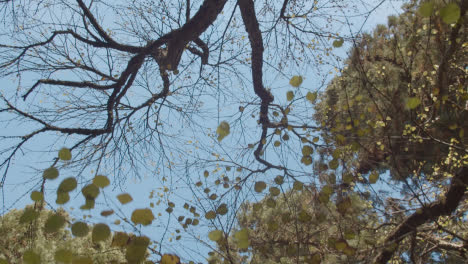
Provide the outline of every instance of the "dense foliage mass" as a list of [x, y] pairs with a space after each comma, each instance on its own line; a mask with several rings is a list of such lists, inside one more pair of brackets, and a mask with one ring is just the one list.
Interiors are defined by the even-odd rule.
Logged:
[[[387, 25], [379, 25], [368, 34], [355, 26], [386, 2], [301, 1], [237, 0], [122, 1], [0, 0], [0, 75], [6, 86], [1, 88], [0, 122], [5, 128], [0, 137], [1, 190], [6, 197], [17, 195], [6, 186], [23, 185], [35, 206], [9, 211], [3, 206], [0, 229], [0, 263], [153, 263], [170, 264], [204, 262], [215, 263], [462, 263], [468, 260], [467, 194], [468, 176], [467, 1], [407, 0], [400, 15], [389, 16]], [[146, 179], [151, 187], [144, 205], [132, 200], [141, 193], [130, 193], [130, 180]], [[77, 203], [83, 220], [62, 208]], [[32, 167], [28, 180], [10, 177]], [[346, 60], [336, 55], [349, 47]], [[120, 230], [133, 229], [137, 236]]]

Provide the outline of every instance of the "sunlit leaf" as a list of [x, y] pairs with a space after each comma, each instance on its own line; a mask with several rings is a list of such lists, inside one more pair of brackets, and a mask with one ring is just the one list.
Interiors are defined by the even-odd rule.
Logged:
[[44, 197], [43, 198], [43, 193], [38, 191], [33, 191], [30, 196], [32, 198], [30, 199], [36, 202], [41, 201], [42, 201]]
[[87, 235], [89, 231], [89, 228], [87, 224], [83, 222], [75, 222], [71, 227], [72, 234], [76, 237], [83, 237]]
[[294, 87], [298, 87], [302, 84], [303, 80], [303, 77], [301, 76], [294, 76], [290, 79], [289, 84]]
[[406, 103], [406, 107], [409, 109], [414, 109], [419, 106], [421, 102], [419, 98], [415, 97], [408, 97]]
[[265, 182], [261, 181], [257, 181], [259, 182], [256, 182], [254, 186], [254, 190], [259, 193], [263, 191], [266, 187], [267, 186]]
[[311, 93], [313, 92], [309, 92], [306, 94], [306, 98], [310, 103], [314, 103], [317, 97], [317, 93], [315, 92]]
[[139, 263], [144, 260], [147, 249], [150, 242], [149, 238], [144, 236], [140, 236], [142, 237], [134, 237], [128, 245], [126, 249], [126, 260], [130, 263]]
[[218, 135], [218, 136], [217, 140], [220, 141], [226, 137], [230, 132], [230, 126], [228, 122], [224, 121], [222, 121], [219, 125], [216, 131], [216, 132]]
[[179, 264], [180, 262], [180, 258], [178, 256], [170, 254], [164, 254], [161, 258], [160, 264]]
[[49, 216], [45, 223], [44, 228], [44, 232], [47, 233], [51, 233], [56, 232], [61, 228], [64, 226], [65, 222], [66, 222], [64, 217], [62, 215], [56, 214], [52, 214], [54, 215]]
[[221, 239], [223, 236], [223, 232], [220, 230], [214, 230], [210, 232], [209, 231], [208, 238], [213, 241], [217, 241]]
[[279, 175], [275, 177], [274, 182], [279, 185], [283, 184], [284, 182], [284, 177]]
[[97, 223], [99, 224], [95, 224], [92, 231], [92, 240], [94, 243], [105, 240], [110, 237], [111, 233], [110, 229], [106, 224], [102, 223]]
[[136, 224], [149, 225], [151, 224], [154, 219], [154, 216], [151, 210], [147, 208], [143, 208], [145, 209], [135, 209], [132, 213], [131, 217], [131, 221]]
[[292, 91], [288, 91], [286, 94], [287, 101], [292, 101], [294, 98], [294, 92]]
[[43, 178], [46, 179], [51, 179], [49, 180], [55, 179], [59, 176], [59, 172], [55, 167], [51, 167], [44, 170], [43, 174]]
[[208, 211], [205, 215], [205, 218], [208, 219], [212, 219], [216, 218], [216, 212], [212, 211]]
[[369, 176], [369, 183], [374, 184], [378, 181], [379, 177], [379, 174], [376, 172], [372, 172]]
[[55, 261], [63, 263], [71, 263], [73, 258], [73, 252], [69, 250], [65, 249], [59, 249], [55, 251], [54, 258]]
[[93, 184], [86, 185], [88, 186], [83, 187], [81, 191], [83, 195], [86, 199], [94, 199], [99, 195], [100, 191], [99, 192], [99, 187]]
[[41, 259], [40, 255], [36, 253], [32, 250], [26, 250], [23, 254], [23, 264], [41, 264]]
[[101, 175], [97, 175], [93, 180], [93, 184], [100, 188], [103, 188], [109, 185], [110, 183], [109, 179], [105, 176]]
[[71, 160], [72, 156], [71, 151], [67, 148], [63, 148], [59, 150], [58, 155], [59, 159], [66, 161]]
[[70, 177], [65, 179], [64, 179], [60, 184], [58, 188], [58, 192], [69, 192], [73, 190], [77, 187], [77, 182], [75, 178], [74, 177]]
[[456, 3], [453, 2], [448, 4], [440, 10], [440, 17], [441, 15], [443, 21], [448, 24], [456, 23], [460, 17], [461, 13], [460, 7], [459, 7], [457, 3]]
[[117, 196], [117, 198], [121, 204], [126, 204], [132, 201], [134, 199], [129, 195], [131, 194], [126, 193], [122, 193]]
[[430, 1], [428, 2], [422, 3], [418, 9], [419, 14], [424, 17], [430, 17], [432, 15], [433, 11], [433, 9], [434, 5], [432, 1]]
[[236, 240], [236, 245], [241, 249], [247, 249], [250, 245], [249, 237], [249, 233], [248, 229], [245, 229], [245, 228], [238, 231], [234, 234], [235, 242]]
[[56, 203], [60, 205], [63, 204], [67, 203], [70, 199], [70, 196], [68, 192], [57, 192], [57, 196]]

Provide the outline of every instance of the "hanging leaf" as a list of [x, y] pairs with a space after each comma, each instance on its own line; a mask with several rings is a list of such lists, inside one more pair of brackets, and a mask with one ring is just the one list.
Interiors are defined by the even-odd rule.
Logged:
[[73, 190], [77, 187], [77, 182], [75, 178], [74, 177], [70, 177], [65, 179], [64, 179], [60, 184], [58, 188], [58, 192], [69, 192]]
[[307, 145], [305, 146], [303, 146], [302, 150], [302, 154], [305, 156], [311, 155], [313, 152], [314, 151], [312, 147]]
[[145, 259], [145, 255], [150, 242], [149, 238], [145, 236], [142, 236], [138, 237], [134, 237], [131, 241], [126, 248], [126, 260], [130, 263], [140, 263]]
[[55, 167], [51, 167], [45, 170], [44, 170], [43, 174], [43, 178], [46, 179], [51, 179], [49, 180], [55, 179], [59, 176], [59, 172]]
[[160, 264], [179, 264], [180, 262], [180, 258], [178, 256], [170, 254], [164, 254], [161, 258]]
[[86, 186], [81, 189], [83, 196], [87, 199], [94, 199], [98, 196], [100, 192], [98, 187], [97, 186], [93, 184], [90, 184]]
[[228, 210], [227, 205], [224, 203], [222, 204], [217, 208], [216, 213], [220, 215], [224, 215], [227, 214]]
[[215, 219], [216, 217], [216, 212], [212, 211], [208, 211], [205, 215], [205, 218], [208, 219]]
[[38, 191], [33, 191], [30, 196], [32, 200], [36, 202], [41, 201], [42, 201], [44, 197], [43, 198], [43, 193], [42, 193]]
[[317, 92], [309, 92], [306, 94], [306, 98], [310, 103], [314, 103], [317, 98]]
[[94, 243], [105, 240], [109, 237], [111, 233], [110, 229], [106, 224], [102, 223], [97, 223], [99, 224], [94, 225], [92, 233], [92, 240]]
[[334, 48], [338, 48], [342, 46], [344, 42], [344, 40], [345, 39], [341, 38], [339, 39], [338, 39], [334, 41], [333, 42], [333, 46]]
[[374, 184], [378, 181], [379, 177], [379, 174], [376, 172], [372, 172], [369, 176], [369, 183]]
[[275, 187], [271, 187], [270, 186], [269, 191], [272, 196], [278, 196], [280, 193], [281, 192], [279, 188]]
[[234, 237], [236, 241], [236, 245], [241, 249], [246, 249], [249, 247], [250, 243], [249, 238], [249, 234], [248, 229], [245, 229], [245, 228], [238, 231], [234, 234]]
[[115, 232], [113, 236], [113, 238], [111, 243], [111, 247], [118, 247], [122, 248], [126, 246], [128, 241], [129, 241], [129, 237], [126, 233], [122, 232]]
[[44, 227], [44, 232], [47, 233], [51, 233], [56, 232], [61, 228], [64, 226], [65, 222], [66, 222], [64, 217], [58, 214], [54, 214], [50, 216], [49, 217], [46, 221]]
[[294, 98], [294, 93], [293, 91], [289, 91], [286, 93], [287, 101], [292, 101]]
[[257, 181], [259, 182], [256, 182], [254, 186], [254, 190], [258, 193], [262, 192], [266, 187], [266, 183], [262, 181]]
[[415, 97], [410, 97], [407, 99], [406, 106], [409, 109], [414, 109], [419, 106], [421, 102], [419, 98]]
[[213, 241], [217, 241], [221, 239], [223, 235], [223, 232], [220, 230], [214, 230], [210, 232], [209, 231], [208, 238]]
[[134, 199], [129, 195], [131, 194], [125, 193], [121, 194], [120, 193], [117, 197], [117, 198], [121, 204], [126, 204], [132, 201]]
[[89, 231], [89, 228], [87, 224], [83, 222], [75, 222], [71, 227], [72, 234], [76, 237], [83, 237], [87, 235]]
[[136, 224], [141, 224], [147, 226], [145, 225], [150, 225], [154, 219], [154, 216], [151, 210], [147, 208], [143, 208], [145, 209], [136, 209], [132, 212], [131, 221]]
[[430, 17], [432, 15], [433, 11], [433, 9], [434, 5], [432, 1], [428, 2], [422, 3], [418, 9], [419, 14], [423, 17]]
[[216, 131], [217, 135], [218, 133], [218, 138], [216, 139], [220, 142], [223, 139], [228, 135], [229, 135], [230, 131], [230, 125], [226, 121], [222, 121], [219, 125]]
[[440, 10], [440, 17], [441, 15], [443, 21], [448, 24], [456, 23], [460, 17], [461, 13], [461, 11], [459, 7], [456, 3], [453, 2], [448, 4]]
[[301, 76], [294, 76], [290, 79], [289, 84], [294, 87], [298, 87], [302, 84], [303, 80], [303, 77]]
[[70, 199], [70, 196], [68, 192], [57, 192], [57, 196], [56, 203], [60, 205], [67, 203]]
[[71, 151], [67, 148], [63, 148], [59, 150], [58, 155], [59, 159], [66, 161], [71, 160], [72, 156]]
[[97, 175], [93, 180], [93, 184], [100, 188], [103, 188], [109, 185], [110, 184], [110, 180], [105, 176], [101, 175]]

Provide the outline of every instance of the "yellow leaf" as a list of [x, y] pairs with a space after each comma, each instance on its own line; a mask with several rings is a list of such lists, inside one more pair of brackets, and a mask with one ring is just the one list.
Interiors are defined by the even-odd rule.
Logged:
[[230, 132], [230, 125], [226, 121], [222, 121], [219, 125], [216, 131], [216, 132], [218, 135], [218, 141], [220, 141], [226, 137]]
[[291, 86], [295, 87], [299, 87], [302, 83], [303, 81], [303, 77], [301, 76], [293, 76], [290, 80], [290, 82], [289, 82]]

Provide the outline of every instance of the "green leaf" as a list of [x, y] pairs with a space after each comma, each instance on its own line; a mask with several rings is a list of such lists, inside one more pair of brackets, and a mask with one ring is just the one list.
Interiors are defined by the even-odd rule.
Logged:
[[314, 150], [313, 149], [311, 146], [305, 145], [307, 146], [303, 146], [302, 150], [302, 154], [305, 156], [308, 156], [312, 154]]
[[249, 247], [250, 243], [249, 238], [249, 234], [248, 229], [245, 229], [245, 228], [238, 231], [234, 234], [234, 236], [237, 246], [241, 249], [246, 249]]
[[143, 208], [145, 209], [136, 209], [132, 212], [131, 221], [136, 224], [141, 224], [147, 226], [145, 225], [150, 225], [154, 219], [155, 218], [151, 210], [147, 208]]
[[293, 189], [299, 191], [301, 191], [303, 188], [303, 183], [299, 181], [295, 181], [293, 184]]
[[126, 193], [122, 193], [117, 196], [117, 198], [121, 204], [126, 204], [132, 201], [134, 199], [129, 195], [131, 194]]
[[284, 177], [279, 175], [275, 177], [274, 182], [279, 185], [283, 184], [284, 182]]
[[64, 226], [65, 222], [66, 222], [64, 217], [58, 214], [54, 214], [50, 216], [49, 217], [46, 221], [44, 227], [44, 232], [47, 233], [51, 233], [56, 232], [61, 228]]
[[294, 98], [294, 93], [293, 91], [289, 91], [286, 93], [287, 101], [292, 101]]
[[461, 11], [459, 7], [456, 3], [453, 2], [448, 4], [440, 10], [440, 17], [441, 15], [443, 21], [448, 24], [456, 23], [460, 17], [461, 13]]
[[43, 198], [43, 193], [42, 193], [38, 191], [33, 191], [30, 196], [32, 200], [36, 202], [41, 201], [42, 201], [44, 197]]
[[125, 256], [128, 263], [140, 263], [145, 259], [145, 255], [150, 242], [149, 238], [145, 236], [139, 236], [141, 237], [136, 237], [132, 239], [128, 246], [126, 248], [126, 256]]
[[100, 192], [98, 187], [97, 186], [93, 184], [86, 185], [88, 186], [83, 187], [81, 191], [83, 195], [86, 199], [94, 199], [98, 196]]
[[309, 92], [306, 94], [306, 98], [310, 103], [314, 103], [317, 98], [317, 92]]
[[44, 170], [43, 174], [43, 178], [46, 179], [51, 179], [49, 180], [55, 179], [59, 176], [59, 172], [55, 167], [51, 167], [45, 170]]
[[103, 188], [109, 185], [110, 184], [110, 180], [105, 176], [101, 175], [97, 175], [93, 180], [93, 184], [100, 188]]
[[205, 218], [208, 219], [215, 219], [216, 217], [216, 212], [212, 211], [208, 211], [205, 215]]
[[217, 241], [221, 239], [223, 236], [223, 232], [220, 230], [214, 230], [210, 232], [209, 231], [208, 238], [213, 241]]
[[344, 40], [345, 39], [341, 38], [339, 39], [338, 39], [334, 41], [333, 42], [333, 46], [334, 48], [338, 48], [342, 46], [344, 42]]
[[217, 135], [218, 133], [218, 138], [216, 139], [220, 142], [223, 139], [228, 135], [229, 135], [230, 131], [230, 126], [228, 122], [224, 121], [222, 121], [219, 125], [216, 131]]
[[65, 249], [59, 249], [58, 251], [57, 249], [54, 255], [54, 260], [58, 262], [67, 263], [71, 263], [73, 258], [73, 252], [69, 250]]
[[272, 196], [278, 196], [281, 192], [279, 188], [275, 187], [271, 187], [270, 186], [269, 191]]
[[369, 181], [371, 184], [375, 184], [378, 180], [379, 178], [379, 174], [376, 172], [372, 172], [369, 176]]
[[58, 188], [58, 192], [69, 192], [73, 190], [77, 187], [77, 182], [75, 178], [74, 177], [70, 177], [65, 179], [64, 179], [60, 184]]
[[111, 235], [111, 233], [110, 229], [106, 224], [102, 223], [98, 223], [93, 227], [92, 236], [92, 240], [94, 243], [105, 240]]
[[41, 264], [41, 259], [40, 255], [36, 253], [32, 250], [26, 250], [23, 254], [23, 264]]
[[129, 237], [126, 233], [122, 232], [115, 232], [113, 236], [113, 238], [111, 243], [111, 247], [118, 247], [122, 248], [126, 246], [128, 241], [129, 241]]
[[217, 208], [216, 213], [220, 215], [224, 215], [227, 214], [228, 210], [227, 205], [224, 203], [222, 204]]
[[422, 3], [418, 9], [419, 14], [423, 17], [430, 17], [432, 15], [434, 6], [433, 1], [429, 2]]
[[330, 161], [329, 164], [328, 163], [330, 169], [334, 170], [338, 168], [339, 164], [338, 160], [334, 159]]
[[57, 192], [57, 196], [56, 203], [62, 205], [60, 204], [64, 204], [66, 203], [70, 200], [70, 196], [68, 192]]
[[39, 214], [34, 208], [29, 207], [25, 209], [19, 220], [20, 224], [27, 223], [33, 221], [38, 218]]
[[406, 106], [409, 109], [414, 109], [419, 106], [421, 102], [419, 98], [415, 97], [410, 97], [407, 99]]
[[58, 155], [59, 159], [66, 161], [71, 160], [72, 156], [71, 151], [67, 148], [63, 148], [59, 150]]
[[258, 193], [262, 192], [266, 187], [266, 183], [262, 181], [257, 181], [259, 182], [256, 182], [254, 186], [254, 190]]
[[161, 258], [160, 264], [179, 264], [180, 262], [180, 258], [178, 256], [170, 254], [164, 254]]
[[79, 208], [82, 210], [89, 210], [94, 208], [95, 204], [95, 200], [93, 199], [86, 199], [85, 202], [86, 203]]
[[294, 76], [290, 79], [289, 84], [294, 87], [298, 87], [302, 84], [303, 80], [303, 77], [301, 76]]
[[72, 234], [76, 237], [83, 237], [87, 235], [89, 231], [89, 228], [87, 224], [83, 222], [75, 222], [71, 227]]

